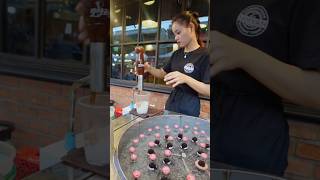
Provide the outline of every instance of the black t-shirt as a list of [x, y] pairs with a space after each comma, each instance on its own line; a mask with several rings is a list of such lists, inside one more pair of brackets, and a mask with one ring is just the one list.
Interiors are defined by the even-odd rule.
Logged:
[[[186, 53], [184, 53], [184, 49], [182, 48], [179, 49], [173, 53], [169, 61], [163, 68], [163, 70], [167, 73], [173, 72], [174, 71], [178, 71], [187, 75], [199, 81], [209, 84], [210, 80], [209, 71], [209, 56], [208, 52], [206, 48], [201, 48], [201, 47], [193, 51]], [[187, 68], [188, 67], [184, 67], [189, 63], [193, 64], [194, 68], [192, 71], [192, 66], [189, 72]]]
[[[287, 166], [287, 154], [289, 141], [288, 132], [288, 126], [283, 114], [283, 110], [281, 99], [275, 94], [248, 74], [240, 69], [223, 72], [211, 79], [211, 85], [212, 91], [211, 112], [213, 112], [212, 130], [213, 151], [213, 155], [215, 159], [231, 164], [247, 168], [271, 173], [281, 175]], [[228, 35], [238, 40], [254, 47], [268, 54], [285, 63], [297, 66], [303, 69], [312, 70], [320, 69], [320, 47], [318, 44], [320, 40], [320, 1], [316, 0], [307, 1], [291, 0], [272, 0], [268, 1], [250, 0], [230, 1], [232, 0], [216, 0], [212, 2], [212, 28]]]
[[[185, 49], [181, 48], [173, 53], [169, 61], [162, 69], [167, 73], [169, 73], [174, 71], [178, 71], [189, 76], [198, 81], [205, 82], [203, 83], [210, 84], [209, 65], [209, 56], [208, 51], [204, 48], [199, 48], [193, 51], [184, 54], [184, 50]], [[171, 93], [169, 98], [166, 104], [166, 109], [177, 112], [189, 115], [195, 116], [199, 116], [200, 110], [200, 101], [197, 92], [186, 84], [181, 84], [176, 86]]]

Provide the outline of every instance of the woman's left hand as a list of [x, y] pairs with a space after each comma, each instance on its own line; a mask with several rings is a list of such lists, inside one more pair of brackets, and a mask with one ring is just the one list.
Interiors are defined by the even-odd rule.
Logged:
[[179, 84], [183, 84], [187, 82], [189, 77], [189, 76], [186, 75], [178, 71], [173, 71], [175, 72], [167, 73], [169, 74], [165, 75], [164, 80], [166, 83], [166, 85], [172, 85], [170, 86], [175, 87], [179, 85]]
[[238, 68], [245, 70], [246, 65], [248, 65], [252, 59], [259, 60], [258, 58], [262, 52], [248, 45], [230, 37], [220, 32], [216, 31], [212, 31], [210, 35], [210, 48], [209, 46], [211, 65], [212, 63], [211, 72], [212, 77], [218, 74], [223, 71], [232, 70]]

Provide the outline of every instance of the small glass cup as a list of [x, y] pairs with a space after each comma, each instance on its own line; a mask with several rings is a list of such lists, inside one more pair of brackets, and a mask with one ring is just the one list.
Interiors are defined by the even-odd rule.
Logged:
[[145, 91], [138, 91], [134, 93], [134, 100], [136, 105], [136, 109], [138, 114], [147, 114], [149, 105], [149, 101], [150, 93]]

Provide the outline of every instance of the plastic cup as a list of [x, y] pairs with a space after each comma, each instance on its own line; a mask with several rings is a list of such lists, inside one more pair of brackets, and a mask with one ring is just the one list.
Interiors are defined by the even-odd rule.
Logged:
[[149, 102], [150, 93], [149, 92], [141, 91], [139, 92], [135, 92], [134, 95], [134, 100], [136, 105], [136, 109], [138, 114], [146, 114], [148, 112]]
[[115, 117], [115, 108], [112, 106], [110, 106], [110, 120], [113, 120]]
[[90, 104], [90, 96], [86, 96], [79, 98], [78, 102], [79, 114], [79, 119], [81, 123], [81, 129], [83, 134], [85, 158], [89, 164], [100, 166], [106, 165], [109, 161], [109, 151], [110, 139], [106, 138], [110, 135], [110, 121], [107, 103], [108, 99], [109, 100], [108, 96], [104, 95], [97, 95], [96, 98], [95, 104]]

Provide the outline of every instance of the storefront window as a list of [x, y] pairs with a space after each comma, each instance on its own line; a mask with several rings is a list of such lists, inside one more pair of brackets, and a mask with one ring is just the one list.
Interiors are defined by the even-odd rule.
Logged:
[[139, 3], [137, 2], [133, 2], [128, 4], [124, 7], [126, 7], [125, 20], [126, 24], [125, 29], [125, 42], [136, 42], [138, 39], [139, 27], [138, 23], [139, 11]]
[[7, 0], [7, 29], [5, 49], [8, 53], [12, 53], [14, 54], [31, 56], [35, 55], [35, 1], [33, 0], [24, 1], [18, 0]]
[[111, 43], [114, 44], [119, 44], [121, 41], [122, 43], [122, 31], [123, 33], [122, 20], [123, 8], [121, 8], [119, 3], [118, 1], [114, 2], [112, 1], [110, 2], [114, 4], [111, 5], [111, 27], [112, 29], [111, 34], [112, 32], [111, 39]]
[[[145, 62], [148, 62], [151, 66], [155, 66], [156, 54], [156, 45], [154, 44], [146, 44], [145, 46], [144, 44], [145, 54]], [[153, 83], [154, 81], [154, 76], [148, 73], [146, 74], [145, 74], [144, 78], [144, 82], [149, 83]]]
[[[169, 62], [170, 58], [172, 55], [172, 53], [178, 49], [178, 45], [175, 43], [171, 43], [167, 44], [160, 44], [159, 47], [159, 55], [157, 65], [156, 67], [158, 68], [162, 68], [163, 67]], [[163, 80], [161, 79], [156, 79], [156, 83], [159, 84], [165, 84]]]
[[209, 1], [207, 0], [199, 0], [195, 1], [189, 1], [192, 3], [187, 5], [190, 7], [188, 10], [197, 12], [199, 13], [199, 17], [201, 30], [200, 39], [204, 41], [207, 39], [208, 35], [209, 28], [208, 25], [209, 19], [208, 15], [209, 9]]
[[[89, 46], [78, 40], [79, 33], [78, 28], [80, 15], [75, 9], [79, 2], [83, 0], [0, 0], [0, 72], [33, 78], [68, 83], [81, 78], [89, 74], [90, 52]], [[106, 24], [109, 24], [110, 19], [108, 15], [109, 11], [109, 3], [105, 0], [106, 4], [94, 4], [98, 7], [108, 8], [102, 12], [107, 14]], [[110, 46], [107, 45], [106, 51], [110, 52]], [[104, 28], [106, 36], [108, 33], [107, 29]]]
[[111, 51], [112, 56], [111, 67], [111, 78], [120, 79], [121, 77], [121, 50], [120, 46], [113, 46], [115, 47], [111, 47], [112, 53]]
[[171, 0], [162, 0], [161, 3], [161, 21], [160, 36], [160, 40], [163, 41], [169, 41], [169, 40], [173, 41], [174, 39], [174, 34], [173, 34], [171, 29], [172, 25], [172, 18], [181, 11], [181, 6], [177, 1]]
[[127, 45], [129, 46], [124, 46], [124, 50], [123, 67], [123, 79], [126, 80], [136, 80], [136, 76], [134, 72], [134, 65], [136, 58], [136, 54], [134, 50], [136, 46], [137, 45]]
[[142, 9], [142, 19], [141, 23], [142, 27], [141, 33], [141, 37], [140, 41], [152, 41], [156, 40], [156, 38], [158, 27], [158, 20], [157, 22], [158, 16], [158, 0], [147, 0], [143, 2]]
[[78, 2], [78, 0], [58, 1], [54, 1], [46, 0], [46, 10], [45, 27], [44, 54], [45, 57], [53, 59], [65, 60], [74, 61], [82, 61], [82, 53], [83, 49], [81, 44], [78, 40], [78, 28], [79, 14], [75, 10], [76, 5]]

